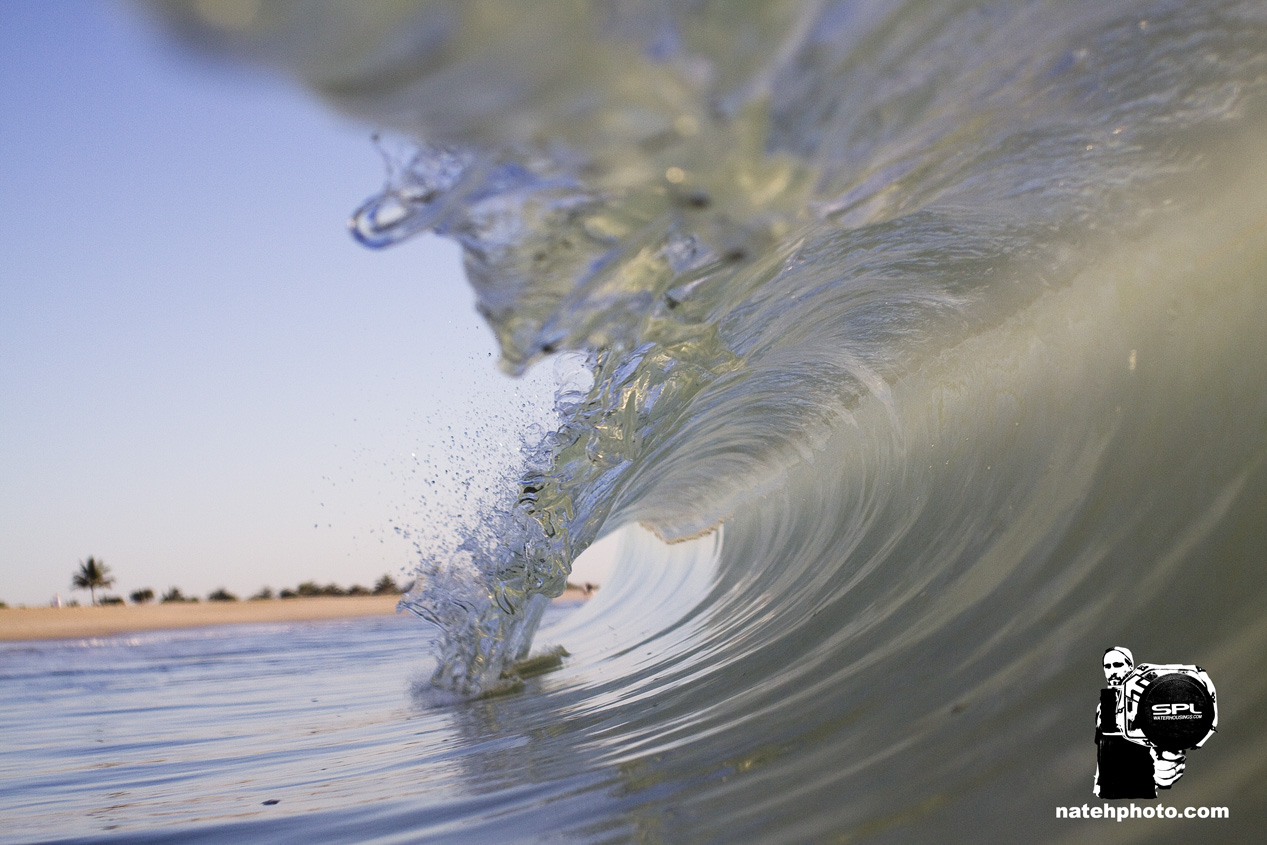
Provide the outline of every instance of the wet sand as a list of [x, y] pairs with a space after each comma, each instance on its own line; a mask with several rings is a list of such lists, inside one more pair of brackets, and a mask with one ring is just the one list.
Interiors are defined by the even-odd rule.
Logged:
[[[395, 595], [378, 596], [320, 597], [227, 602], [167, 603], [140, 605], [109, 606], [12, 608], [0, 609], [0, 641], [63, 639], [106, 636], [131, 632], [221, 625], [303, 621], [394, 614], [399, 597]], [[558, 601], [583, 599], [587, 597], [583, 591], [569, 589]]]

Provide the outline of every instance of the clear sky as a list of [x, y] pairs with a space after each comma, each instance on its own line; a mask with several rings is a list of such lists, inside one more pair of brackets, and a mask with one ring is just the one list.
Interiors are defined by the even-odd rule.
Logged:
[[222, 586], [243, 596], [312, 579], [346, 585], [413, 568], [414, 554], [393, 528], [438, 532], [459, 505], [439, 504], [432, 481], [492, 471], [513, 451], [515, 432], [529, 419], [545, 419], [550, 369], [517, 383], [496, 371], [491, 333], [476, 317], [454, 246], [429, 237], [383, 252], [361, 248], [345, 232], [346, 215], [381, 186], [384, 169], [366, 126], [350, 123], [284, 81], [183, 55], [130, 9], [110, 2], [0, 1], [0, 602], [34, 604], [68, 596], [77, 563], [92, 554], [111, 566], [120, 596], [142, 587], [201, 595]]

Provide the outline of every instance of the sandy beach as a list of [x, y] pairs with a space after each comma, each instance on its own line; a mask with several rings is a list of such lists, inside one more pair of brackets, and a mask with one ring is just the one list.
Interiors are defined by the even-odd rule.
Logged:
[[284, 622], [342, 618], [395, 613], [398, 595], [379, 596], [324, 597], [228, 602], [162, 603], [148, 605], [17, 608], [0, 609], [0, 641], [94, 637], [137, 631], [196, 627], [228, 624]]
[[[137, 631], [185, 628], [218, 625], [303, 621], [394, 614], [399, 598], [395, 595], [372, 596], [318, 597], [229, 602], [163, 603], [141, 605], [65, 607], [0, 608], [0, 641], [63, 639], [106, 636]], [[581, 590], [570, 588], [555, 601], [584, 600], [588, 596]]]

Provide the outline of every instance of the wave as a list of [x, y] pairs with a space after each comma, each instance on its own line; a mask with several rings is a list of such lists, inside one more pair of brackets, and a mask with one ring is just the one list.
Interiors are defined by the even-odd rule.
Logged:
[[[573, 559], [600, 536], [619, 531], [624, 547], [618, 579], [573, 619], [542, 634], [572, 655], [542, 693], [541, 710], [581, 718], [578, 765], [617, 770], [625, 788], [609, 795], [612, 830], [704, 839], [737, 829], [770, 841], [810, 841], [829, 835], [934, 842], [950, 823], [981, 841], [1005, 841], [1017, 818], [1050, 819], [1054, 805], [1084, 803], [1099, 653], [1122, 641], [1150, 661], [1202, 663], [1220, 687], [1221, 735], [1192, 759], [1183, 800], [1262, 812], [1264, 687], [1255, 670], [1267, 636], [1261, 569], [1267, 507], [1267, 155], [1267, 9], [1255, 2], [1024, 3], [774, 2], [736, 8], [648, 1], [592, 4], [271, 4], [245, 23], [208, 19], [202, 4], [164, 4], [159, 11], [205, 44], [283, 66], [336, 105], [413, 139], [391, 154], [387, 186], [353, 216], [353, 234], [375, 247], [431, 230], [462, 244], [468, 276], [512, 374], [561, 351], [577, 352], [586, 370], [560, 396], [558, 429], [525, 451], [525, 468], [460, 549], [427, 557], [407, 606], [445, 629], [438, 683], [472, 696], [499, 690], [529, 651], [547, 597], [561, 593]], [[1120, 828], [1090, 837], [1143, 836]]]

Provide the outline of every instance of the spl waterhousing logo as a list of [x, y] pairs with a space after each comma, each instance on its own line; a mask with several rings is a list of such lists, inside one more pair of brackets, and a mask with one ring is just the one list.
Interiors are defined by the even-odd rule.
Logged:
[[1201, 747], [1215, 732], [1217, 725], [1217, 703], [1214, 685], [1207, 674], [1196, 665], [1135, 663], [1130, 649], [1117, 646], [1105, 650], [1103, 664], [1107, 687], [1101, 691], [1096, 723], [1097, 765], [1093, 794], [1103, 799], [1156, 799], [1158, 788], [1169, 789], [1185, 772], [1187, 751]]

